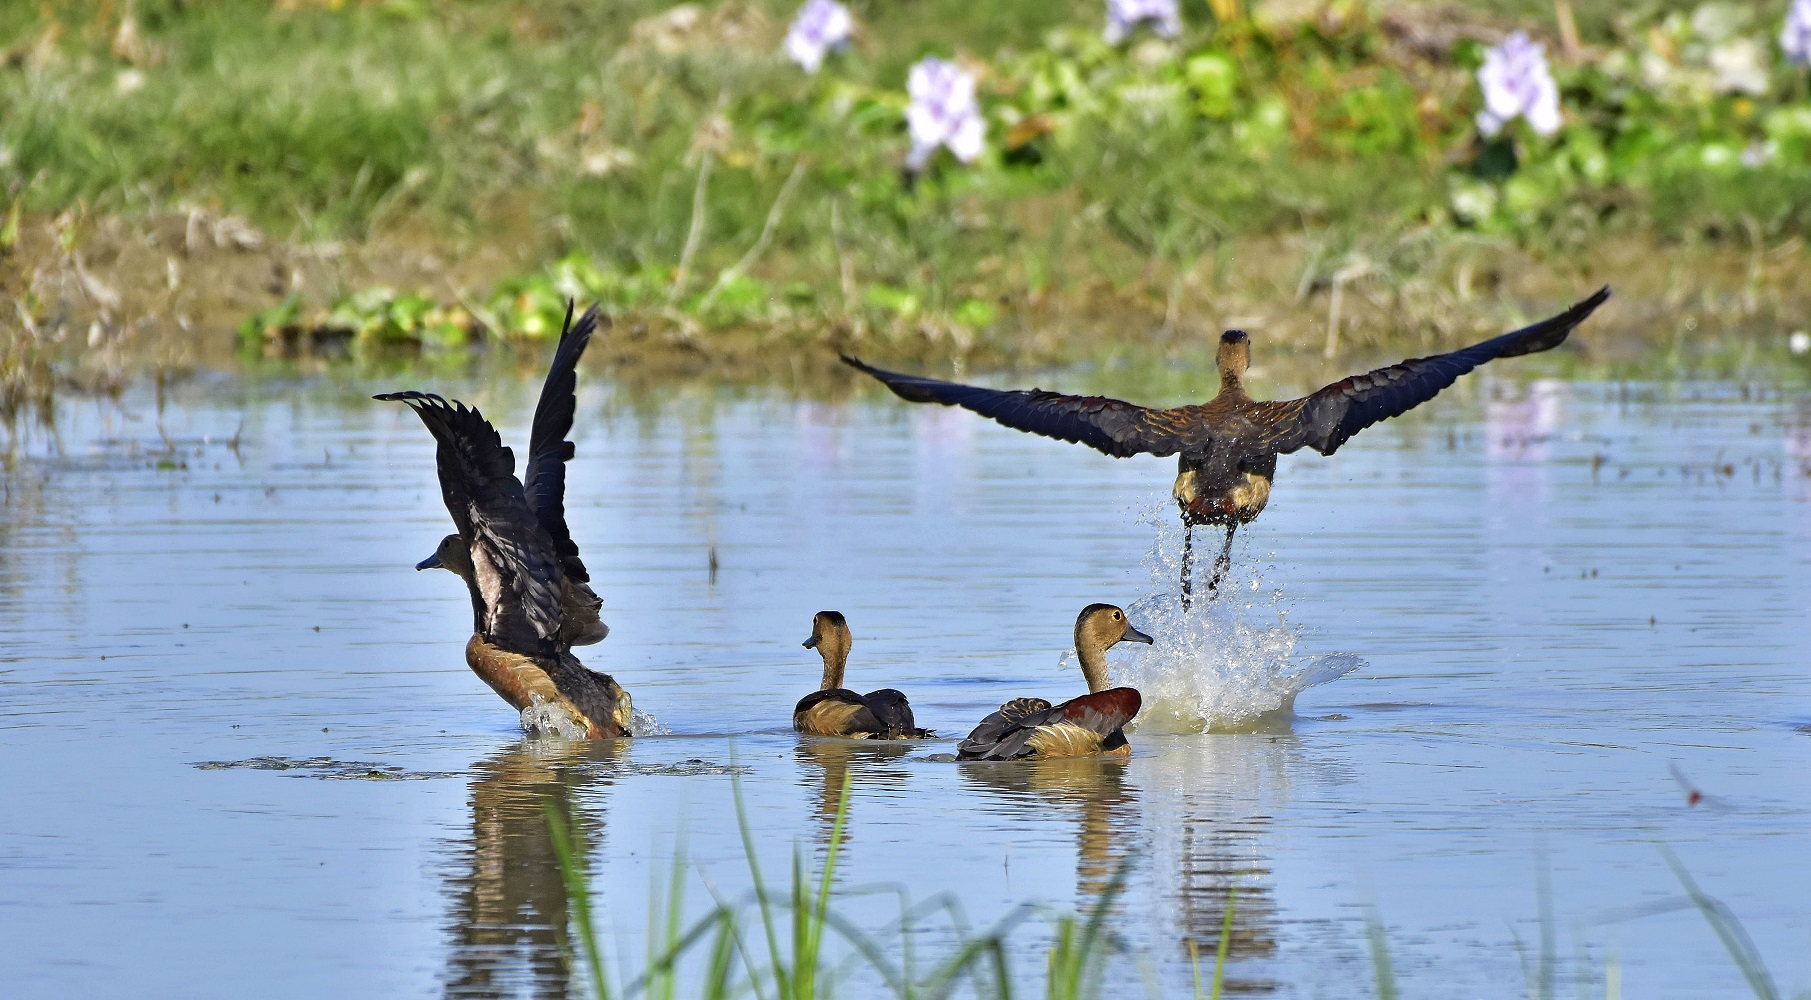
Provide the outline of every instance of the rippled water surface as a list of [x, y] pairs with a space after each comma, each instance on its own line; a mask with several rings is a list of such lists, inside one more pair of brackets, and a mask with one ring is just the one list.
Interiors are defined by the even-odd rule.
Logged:
[[[605, 941], [624, 965], [639, 965], [649, 896], [683, 849], [692, 911], [748, 890], [734, 782], [769, 878], [784, 881], [794, 849], [820, 850], [845, 776], [853, 783], [841, 908], [871, 928], [898, 912], [894, 898], [858, 890], [903, 884], [916, 900], [951, 892], [978, 927], [1029, 901], [1084, 908], [1124, 872], [1112, 922], [1135, 956], [1114, 965], [1111, 997], [1185, 992], [1187, 946], [1212, 951], [1234, 886], [1236, 990], [1295, 998], [1368, 995], [1367, 922], [1379, 920], [1408, 995], [1516, 997], [1545, 935], [1568, 969], [1614, 967], [1627, 997], [1747, 996], [1740, 974], [1666, 866], [1665, 849], [1739, 918], [1787, 992], [1811, 985], [1811, 404], [1729, 385], [1638, 386], [1475, 381], [1325, 457], [1285, 457], [1270, 510], [1240, 536], [1233, 587], [1204, 616], [1182, 620], [1167, 595], [1179, 536], [1167, 500], [1172, 460], [1119, 460], [874, 394], [839, 403], [697, 386], [634, 393], [590, 376], [583, 390], [567, 508], [613, 632], [583, 658], [616, 676], [671, 735], [587, 748], [524, 742], [514, 717], [462, 664], [470, 609], [454, 577], [410, 570], [447, 529], [427, 435], [408, 411], [364, 398], [393, 384], [196, 380], [168, 392], [66, 404], [54, 431], [29, 430], [6, 472], [0, 570], [0, 994], [10, 997], [563, 996], [567, 908], [542, 810], [549, 801], [584, 832]], [[1130, 762], [977, 768], [928, 761], [1006, 697], [1080, 693], [1068, 639], [1076, 611], [1093, 600], [1128, 606], [1159, 644], [1113, 652], [1115, 672], [1153, 695]], [[791, 704], [815, 685], [820, 665], [800, 644], [822, 608], [845, 611], [856, 635], [850, 686], [900, 686], [941, 740], [907, 748], [801, 741], [787, 730]], [[536, 384], [407, 379], [479, 402], [521, 450]], [[1039, 973], [1046, 923], [1033, 917], [1014, 961]]]

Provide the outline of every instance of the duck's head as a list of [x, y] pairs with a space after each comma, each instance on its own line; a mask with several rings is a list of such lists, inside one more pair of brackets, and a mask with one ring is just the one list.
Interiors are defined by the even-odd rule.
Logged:
[[474, 570], [469, 547], [460, 535], [452, 534], [443, 538], [432, 556], [416, 564], [416, 570], [441, 569], [449, 571], [468, 581], [474, 578]]
[[1083, 609], [1076, 621], [1074, 635], [1076, 648], [1079, 652], [1085, 649], [1101, 652], [1122, 641], [1127, 641], [1152, 644], [1154, 639], [1133, 626], [1122, 609], [1109, 604], [1095, 603]]
[[852, 646], [852, 637], [844, 615], [836, 611], [820, 611], [814, 616], [812, 635], [801, 644], [806, 648], [816, 649], [822, 657], [825, 664], [824, 689], [840, 686], [843, 667]]
[[1227, 330], [1221, 336], [1217, 352], [1217, 365], [1223, 380], [1228, 379], [1237, 380], [1242, 378], [1249, 368], [1251, 356], [1250, 337], [1244, 330]]

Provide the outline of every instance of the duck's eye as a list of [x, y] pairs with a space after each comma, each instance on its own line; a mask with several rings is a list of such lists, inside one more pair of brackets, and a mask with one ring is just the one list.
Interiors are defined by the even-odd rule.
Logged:
[[1119, 612], [1114, 612], [1113, 617], [1114, 620], [1121, 620], [1122, 616]]

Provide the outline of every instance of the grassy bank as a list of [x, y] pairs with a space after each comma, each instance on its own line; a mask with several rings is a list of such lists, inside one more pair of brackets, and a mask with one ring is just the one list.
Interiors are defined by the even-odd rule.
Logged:
[[[778, 54], [791, 0], [734, 0], [678, 9], [651, 0], [563, 3], [98, 0], [0, 11], [0, 177], [11, 212], [0, 324], [61, 356], [114, 349], [112, 366], [226, 362], [236, 327], [250, 355], [388, 349], [462, 351], [479, 339], [543, 336], [569, 296], [601, 300], [618, 315], [622, 364], [767, 369], [840, 345], [898, 358], [1027, 363], [1094, 359], [1115, 351], [1187, 352], [1221, 326], [1250, 326], [1285, 357], [1432, 351], [1550, 310], [1607, 280], [1621, 293], [1600, 321], [1607, 361], [1659, 346], [1776, 360], [1811, 312], [1803, 237], [1811, 206], [1811, 111], [1805, 79], [1770, 48], [1784, 4], [1759, 4], [1707, 19], [1692, 5], [1574, 4], [1576, 35], [1548, 3], [1445, 5], [1183, 3], [1183, 37], [1106, 46], [1095, 0], [852, 5], [863, 33], [813, 77]], [[905, 69], [925, 52], [953, 56], [978, 73], [989, 148], [973, 166], [942, 155], [914, 185], [903, 183]], [[1546, 39], [1565, 98], [1566, 128], [1544, 138], [1519, 125], [1489, 143], [1473, 127], [1481, 45], [1519, 27]], [[1761, 44], [1764, 90], [1729, 92], [1710, 70], [1721, 45]]]

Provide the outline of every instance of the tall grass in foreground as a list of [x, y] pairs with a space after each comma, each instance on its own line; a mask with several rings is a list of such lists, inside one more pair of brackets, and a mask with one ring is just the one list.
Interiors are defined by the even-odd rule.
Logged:
[[[551, 805], [545, 813], [571, 906], [567, 960], [583, 972], [595, 1000], [624, 998], [723, 1000], [751, 995], [761, 1000], [818, 1000], [836, 996], [838, 983], [862, 974], [862, 997], [884, 995], [906, 1000], [941, 1000], [957, 993], [992, 1000], [1040, 996], [1048, 1000], [1085, 1000], [1126, 995], [1125, 982], [1107, 986], [1108, 962], [1127, 948], [1106, 923], [1124, 881], [1123, 870], [1085, 913], [1054, 916], [1042, 982], [1014, 974], [1007, 941], [1038, 908], [1025, 903], [979, 934], [968, 928], [958, 901], [944, 896], [916, 906], [901, 893], [897, 951], [887, 949], [879, 932], [863, 931], [833, 909], [831, 895], [848, 812], [851, 784], [845, 779], [821, 864], [815, 872], [797, 850], [785, 889], [779, 891], [764, 878], [737, 784], [737, 816], [754, 890], [746, 902], [724, 900], [711, 888], [714, 904], [705, 915], [687, 924], [683, 912], [684, 851], [676, 850], [664, 894], [657, 884], [649, 897], [647, 967], [633, 980], [611, 975], [591, 906], [585, 846], [578, 832]], [[1684, 897], [1642, 908], [1630, 917], [1694, 908], [1706, 918], [1758, 1000], [1786, 1000], [1741, 924], [1725, 904], [1703, 892], [1670, 851], [1663, 854], [1685, 891]], [[1528, 1000], [1558, 1000], [1561, 979], [1549, 885], [1542, 874], [1539, 951], [1530, 957], [1518, 942]], [[1200, 956], [1190, 947], [1194, 1000], [1222, 1000], [1238, 891], [1229, 895], [1210, 979], [1204, 984]], [[1384, 924], [1374, 911], [1366, 923], [1374, 996], [1384, 1000], [1400, 997]], [[956, 944], [949, 954], [925, 968], [916, 963], [913, 939], [926, 917], [941, 912]], [[1581, 958], [1572, 972], [1578, 996], [1620, 1000], [1621, 971], [1612, 958], [1600, 971]], [[701, 979], [692, 993], [681, 993], [680, 962], [702, 948]], [[829, 938], [840, 939], [850, 953], [837, 962], [830, 961]], [[1147, 977], [1146, 995], [1164, 997], [1160, 984]]]

